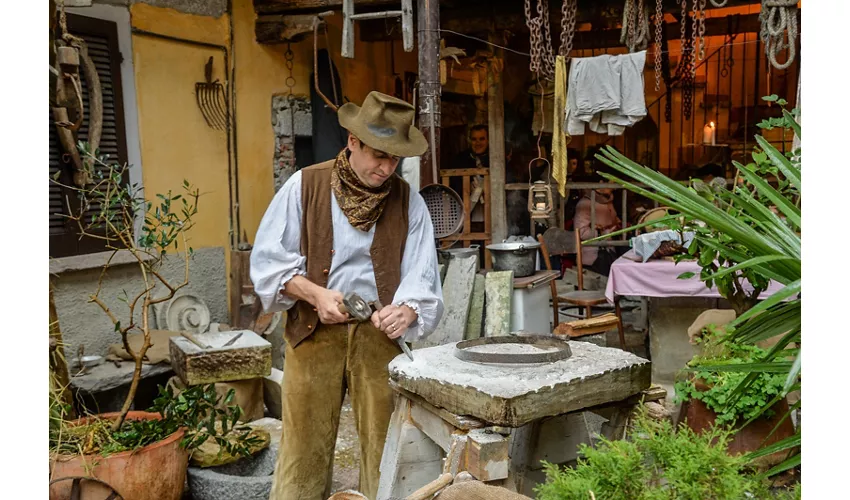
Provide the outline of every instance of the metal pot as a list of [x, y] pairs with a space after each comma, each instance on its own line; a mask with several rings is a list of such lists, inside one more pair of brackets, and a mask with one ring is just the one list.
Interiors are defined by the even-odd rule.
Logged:
[[504, 243], [491, 244], [486, 247], [491, 253], [494, 271], [514, 271], [514, 277], [524, 277], [533, 275], [536, 270], [536, 264], [537, 250], [541, 245], [536, 242], [502, 242]]
[[465, 258], [478, 255], [479, 251], [479, 245], [471, 245], [467, 248], [460, 248], [438, 249], [438, 253], [444, 262], [442, 263], [447, 263], [447, 261], [453, 258]]

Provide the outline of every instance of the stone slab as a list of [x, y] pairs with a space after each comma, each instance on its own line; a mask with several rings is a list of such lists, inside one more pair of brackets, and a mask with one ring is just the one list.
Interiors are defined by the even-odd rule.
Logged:
[[434, 332], [428, 337], [416, 344], [417, 348], [434, 346], [463, 340], [469, 313], [475, 276], [477, 271], [477, 256], [465, 258], [453, 258], [449, 260], [445, 281], [443, 285], [444, 313]]
[[481, 337], [482, 333], [484, 318], [485, 288], [485, 277], [480, 274], [476, 274], [474, 280], [471, 302], [464, 339], [467, 340]]
[[395, 359], [389, 365], [390, 378], [402, 388], [420, 396], [431, 404], [459, 415], [469, 415], [494, 425], [518, 427], [539, 418], [558, 415], [627, 398], [650, 386], [650, 362], [631, 353], [617, 349], [600, 347], [586, 342], [571, 342], [572, 357], [554, 363], [501, 365], [466, 362], [454, 357], [455, 343], [418, 350], [414, 361]]
[[[171, 337], [169, 346], [172, 368], [186, 384], [193, 385], [261, 378], [271, 374], [271, 344], [255, 333], [249, 330], [237, 330], [228, 332], [197, 334], [198, 340], [213, 347], [209, 349], [202, 349], [184, 337]], [[226, 347], [222, 346], [240, 332], [242, 336], [232, 345]]]
[[280, 419], [282, 414], [282, 393], [283, 371], [277, 369], [273, 367], [269, 376], [264, 377], [263, 382], [263, 386], [264, 401], [269, 413], [275, 418]]
[[[70, 382], [72, 389], [89, 393], [96, 393], [108, 391], [131, 383], [135, 366], [135, 362], [121, 361], [117, 368], [112, 362], [106, 361], [100, 365], [91, 368], [84, 374], [71, 377]], [[164, 362], [156, 365], [142, 364], [142, 379], [172, 372], [172, 367]]]
[[485, 310], [484, 337], [509, 335], [511, 331], [511, 320], [513, 288], [513, 271], [493, 271], [487, 273], [485, 280]]

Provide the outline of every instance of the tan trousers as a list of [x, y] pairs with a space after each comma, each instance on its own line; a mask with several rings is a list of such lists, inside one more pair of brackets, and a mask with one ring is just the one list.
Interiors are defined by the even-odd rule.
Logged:
[[393, 411], [393, 395], [388, 383], [388, 363], [402, 351], [396, 343], [370, 324], [320, 325], [312, 335], [293, 348], [287, 344], [284, 363], [282, 437], [270, 500], [326, 500], [330, 495], [334, 453], [342, 403], [347, 390], [350, 396], [361, 450], [360, 479], [359, 490], [370, 499], [375, 499], [378, 487], [379, 469], [390, 418]]

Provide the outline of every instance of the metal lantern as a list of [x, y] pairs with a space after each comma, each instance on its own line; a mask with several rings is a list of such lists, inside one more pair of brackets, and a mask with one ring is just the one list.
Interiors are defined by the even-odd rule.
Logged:
[[529, 187], [528, 206], [528, 210], [531, 214], [531, 219], [548, 219], [553, 209], [553, 198], [550, 186], [543, 181], [536, 181]]

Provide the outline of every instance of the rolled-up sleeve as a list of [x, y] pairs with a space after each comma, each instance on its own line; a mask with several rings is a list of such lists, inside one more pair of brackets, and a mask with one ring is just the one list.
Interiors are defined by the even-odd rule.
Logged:
[[297, 275], [306, 275], [305, 257], [300, 252], [301, 234], [301, 171], [292, 175], [279, 190], [273, 199], [260, 224], [250, 258], [250, 276], [253, 283], [255, 292], [261, 300], [264, 310], [268, 312], [286, 310], [294, 305], [296, 300], [280, 293], [285, 283]]
[[443, 300], [442, 289], [439, 275], [433, 228], [430, 215], [424, 201], [419, 193], [411, 190], [409, 209], [409, 221], [408, 234], [401, 266], [401, 280], [393, 301], [395, 305], [407, 304], [417, 312], [418, 320], [405, 331], [404, 340], [410, 342], [417, 341], [431, 334], [435, 329], [443, 313]]

